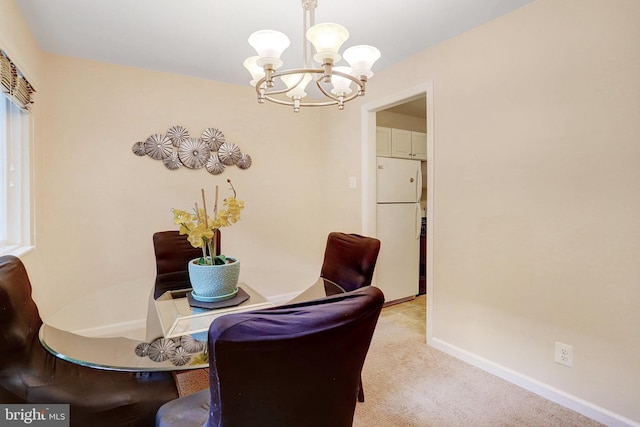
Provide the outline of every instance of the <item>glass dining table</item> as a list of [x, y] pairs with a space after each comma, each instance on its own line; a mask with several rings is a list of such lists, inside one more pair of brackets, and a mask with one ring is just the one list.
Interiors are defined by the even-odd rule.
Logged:
[[[149, 298], [145, 330], [134, 334], [116, 332], [107, 336], [92, 336], [82, 330], [60, 325], [55, 314], [42, 323], [39, 333], [39, 338], [44, 348], [57, 357], [71, 362], [90, 367], [109, 370], [143, 372], [148, 371], [173, 371], [204, 368], [208, 366], [206, 342], [209, 325], [218, 317], [228, 314], [269, 308], [276, 306], [246, 283], [239, 283], [238, 287], [248, 294], [248, 299], [240, 304], [229, 307], [210, 309], [193, 307], [189, 304], [188, 295], [190, 289], [166, 292], [157, 299]], [[316, 282], [286, 304], [308, 301], [343, 292], [341, 287], [320, 277]], [[63, 309], [67, 313], [82, 312], [82, 306], [75, 307], [73, 302]], [[109, 293], [102, 293], [101, 305], [117, 304], [117, 301], [109, 301]], [[115, 320], [106, 318], [103, 325], [108, 328], [108, 323]]]

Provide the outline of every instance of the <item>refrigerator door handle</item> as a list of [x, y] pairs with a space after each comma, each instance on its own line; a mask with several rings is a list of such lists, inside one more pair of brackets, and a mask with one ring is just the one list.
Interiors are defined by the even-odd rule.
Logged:
[[416, 229], [416, 239], [420, 239], [422, 222], [421, 208], [419, 203], [415, 203], [415, 209]]
[[416, 170], [416, 183], [417, 181], [416, 188], [416, 202], [420, 202], [421, 197], [422, 193], [422, 177], [421, 164], [419, 161]]

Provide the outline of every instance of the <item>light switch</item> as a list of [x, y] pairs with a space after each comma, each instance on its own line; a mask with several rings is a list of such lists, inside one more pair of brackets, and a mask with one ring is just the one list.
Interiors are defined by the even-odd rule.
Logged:
[[350, 176], [348, 180], [348, 186], [350, 189], [354, 189], [357, 188], [357, 178], [354, 176]]

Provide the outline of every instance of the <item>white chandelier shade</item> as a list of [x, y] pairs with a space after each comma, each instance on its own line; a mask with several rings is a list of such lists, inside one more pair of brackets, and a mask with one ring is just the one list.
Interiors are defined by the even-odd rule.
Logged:
[[[345, 78], [340, 76], [335, 73], [333, 73], [331, 78], [331, 82], [333, 86], [331, 93], [335, 95], [340, 95], [345, 96], [351, 93], [353, 89], [349, 88], [352, 83], [351, 79]], [[336, 71], [341, 72], [347, 74], [351, 74], [351, 68], [344, 66], [340, 66], [338, 67], [334, 67], [334, 72]]]
[[264, 77], [265, 77], [265, 73], [263, 67], [259, 66], [257, 62], [260, 57], [258, 56], [253, 56], [248, 58], [243, 62], [243, 66], [249, 71], [252, 77], [250, 84], [255, 87], [257, 82]]
[[257, 64], [262, 66], [267, 65], [274, 65], [276, 68], [282, 65], [282, 61], [279, 59], [283, 52], [290, 44], [289, 38], [284, 34], [280, 32], [271, 30], [262, 30], [254, 33], [249, 37], [249, 43], [256, 51], [259, 57]]
[[285, 95], [290, 98], [294, 98], [298, 97], [301, 99], [307, 96], [307, 94], [305, 91], [307, 84], [311, 81], [312, 77], [309, 73], [304, 73], [301, 80], [299, 74], [293, 74], [283, 75], [282, 78], [288, 89], [291, 89]]
[[338, 52], [343, 43], [348, 39], [349, 34], [346, 28], [338, 24], [330, 23], [316, 24], [308, 30], [306, 34], [306, 38], [314, 47], [317, 53], [313, 56], [315, 61], [322, 64], [329, 58], [334, 62], [337, 62], [342, 58]]
[[348, 48], [344, 53], [344, 58], [350, 65], [354, 74], [359, 75], [363, 75], [371, 78], [374, 74], [370, 71], [373, 64], [381, 55], [380, 51], [375, 47], [366, 45], [359, 45]]
[[[317, 6], [317, 0], [301, 0], [304, 13], [303, 27], [305, 36], [303, 59], [303, 68], [279, 70], [284, 65], [280, 57], [291, 42], [284, 33], [272, 30], [255, 31], [249, 38], [249, 43], [256, 51], [257, 55], [248, 58], [242, 63], [252, 76], [250, 83], [256, 89], [259, 104], [268, 101], [282, 105], [293, 106], [295, 112], [299, 111], [301, 107], [337, 105], [339, 109], [343, 109], [345, 103], [365, 94], [365, 84], [373, 75], [371, 69], [376, 60], [380, 58], [380, 51], [374, 47], [365, 45], [354, 46], [344, 51], [343, 56], [339, 52], [342, 46], [349, 38], [349, 31], [341, 25], [333, 23], [314, 24], [314, 10]], [[302, 100], [307, 97], [306, 87], [313, 80], [323, 99]], [[333, 66], [343, 58], [351, 66]], [[310, 68], [311, 58], [319, 65]], [[357, 90], [352, 90], [351, 85], [357, 86]]]

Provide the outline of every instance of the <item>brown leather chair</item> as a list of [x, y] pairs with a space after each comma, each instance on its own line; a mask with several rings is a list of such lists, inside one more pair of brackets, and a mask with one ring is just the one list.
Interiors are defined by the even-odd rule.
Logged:
[[58, 358], [45, 350], [39, 341], [38, 334], [42, 321], [37, 307], [31, 296], [32, 289], [25, 267], [18, 258], [11, 256], [2, 256], [0, 263], [0, 402], [8, 404], [70, 404], [70, 425], [80, 427], [92, 426], [99, 427], [127, 426], [136, 427], [153, 425], [155, 413], [162, 404], [176, 398], [178, 394], [175, 384], [170, 373], [137, 373], [100, 370], [78, 365]]
[[340, 286], [345, 291], [351, 291], [371, 284], [380, 247], [380, 240], [356, 234], [349, 234], [338, 232], [331, 232], [328, 236], [320, 276]]
[[[167, 291], [189, 288], [191, 287], [188, 274], [187, 266], [189, 261], [202, 256], [202, 250], [199, 248], [194, 248], [189, 242], [186, 235], [180, 235], [178, 231], [166, 231], [158, 232], [153, 235], [153, 242], [156, 260], [157, 274], [154, 289], [154, 300]], [[216, 234], [216, 255], [220, 255], [220, 230]]]
[[352, 425], [361, 372], [384, 300], [382, 292], [377, 287], [368, 287], [312, 301], [250, 312], [229, 314], [215, 319], [208, 332], [209, 376], [209, 389], [174, 400], [162, 406], [156, 415], [156, 426], [164, 427], [173, 426], [185, 427], [206, 425], [212, 427], [240, 426], [281, 427], [346, 427]]

